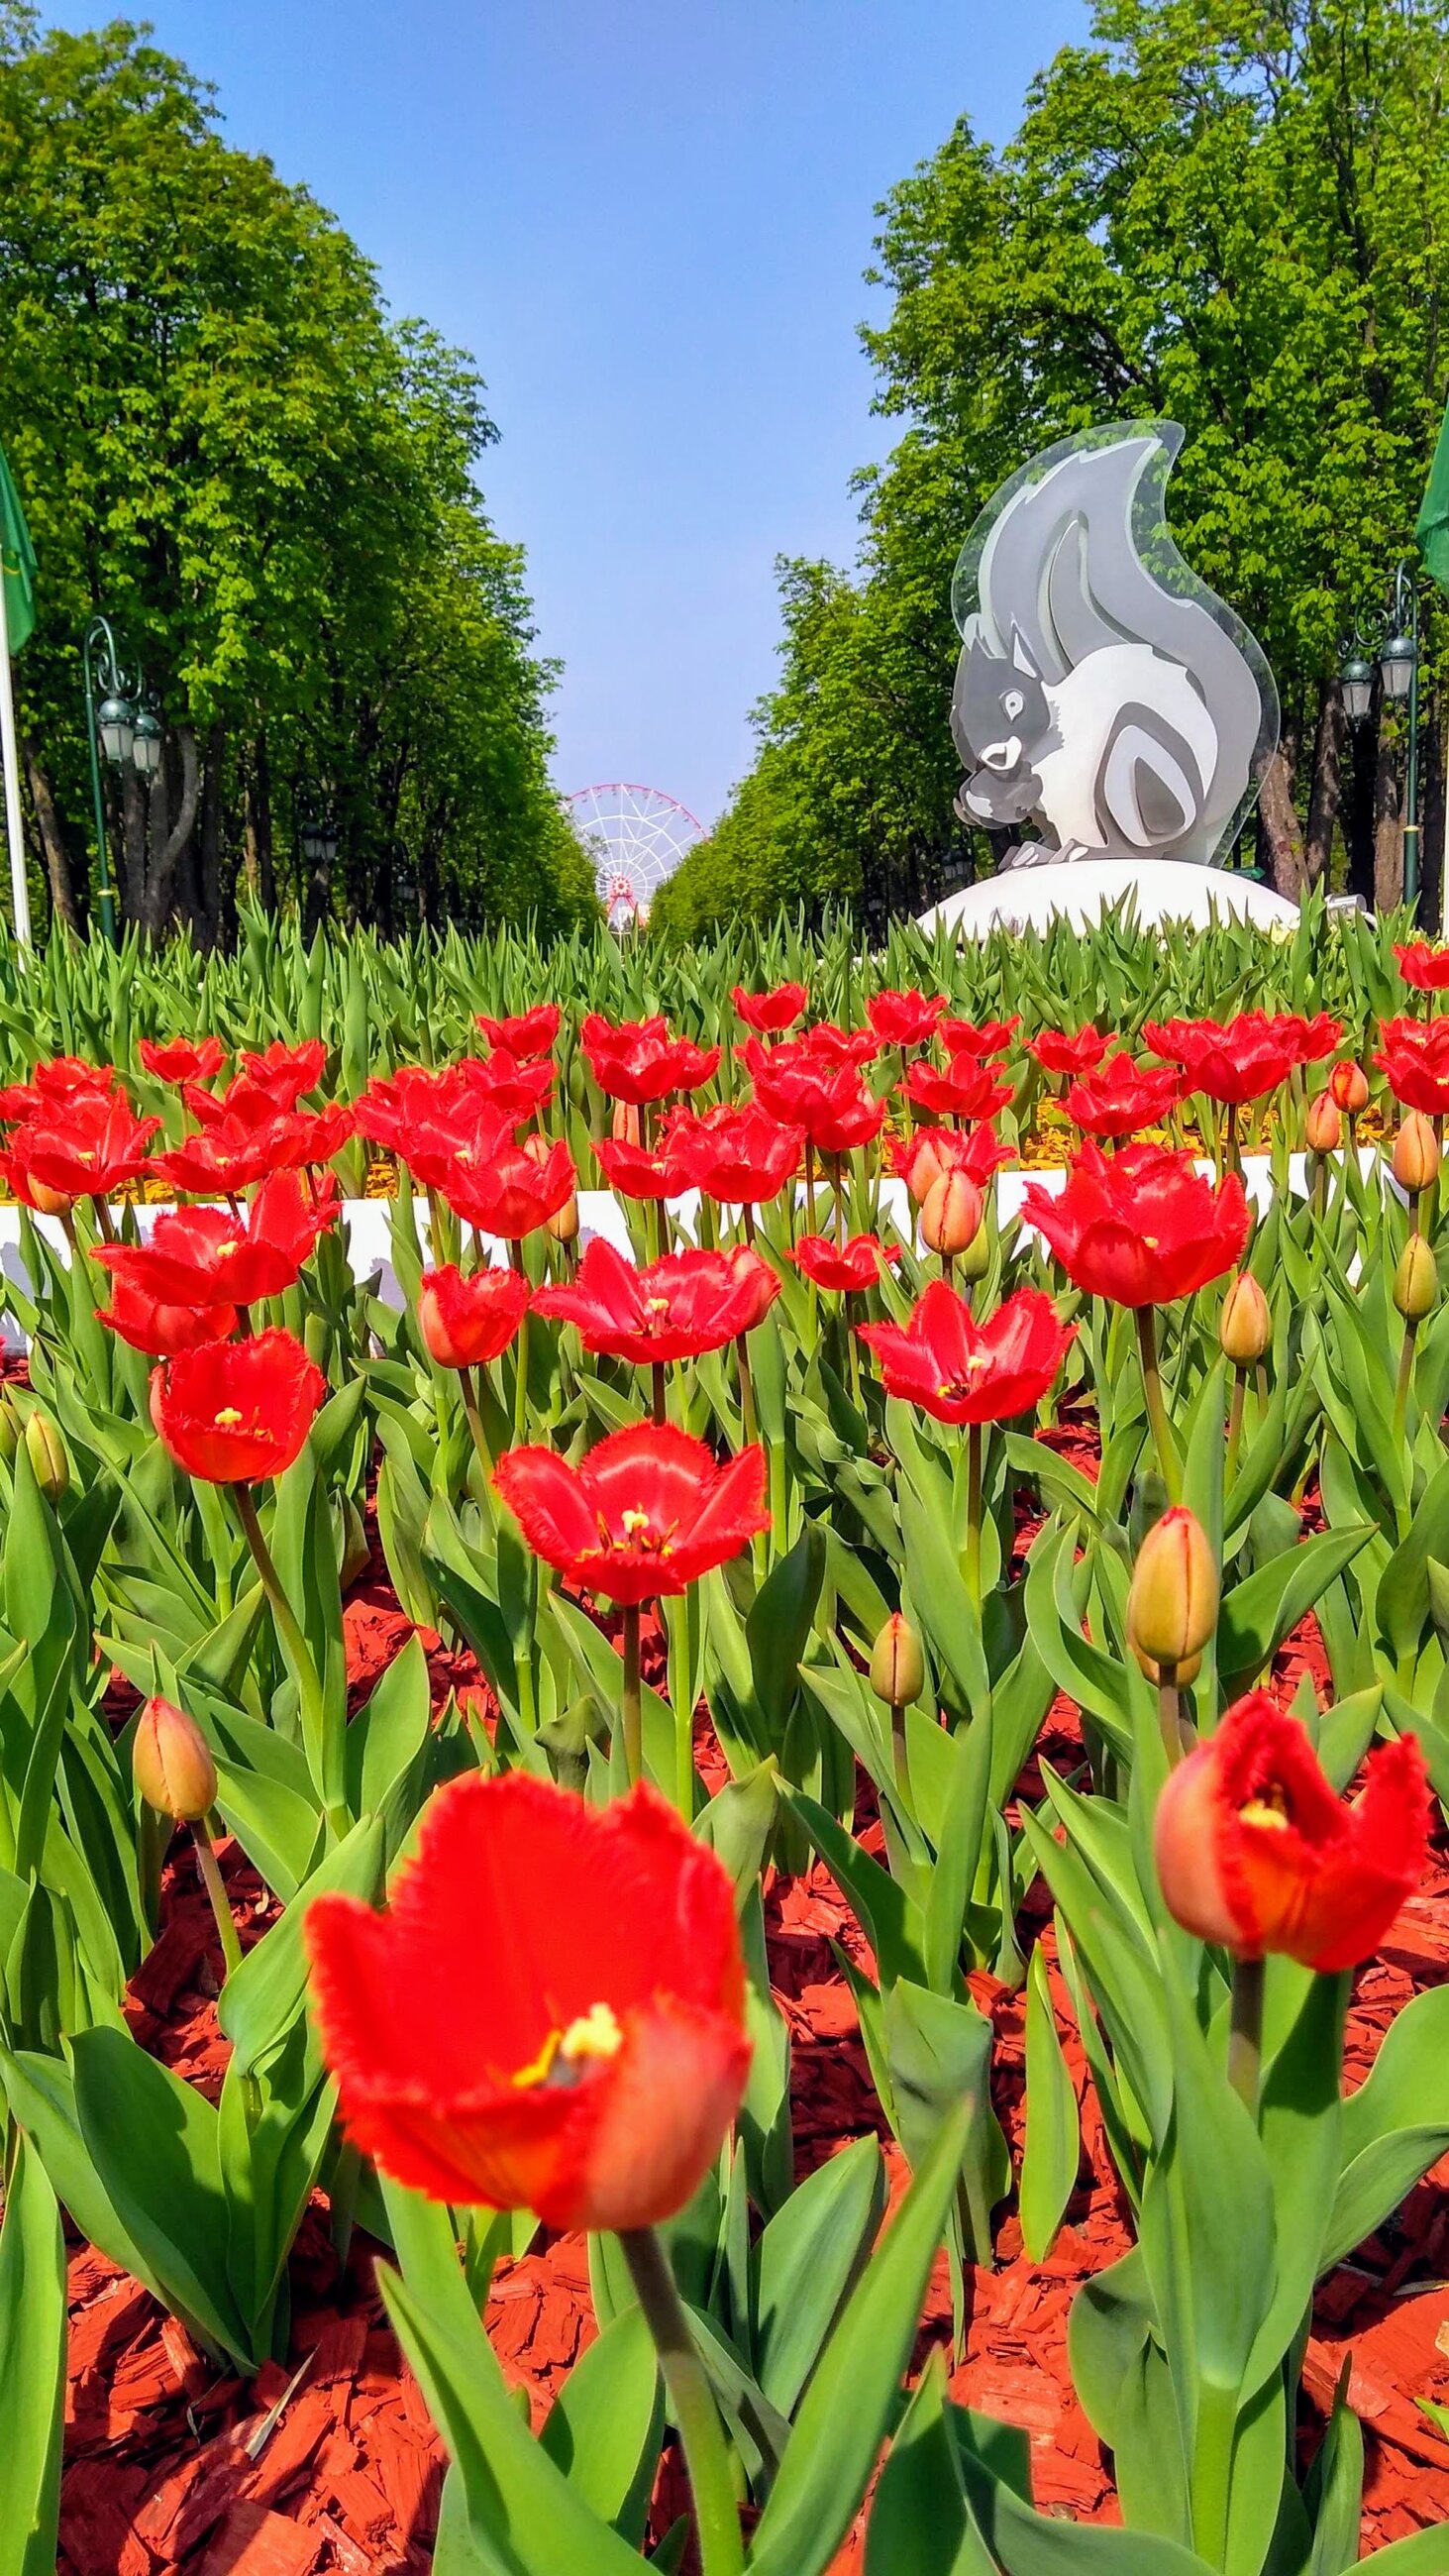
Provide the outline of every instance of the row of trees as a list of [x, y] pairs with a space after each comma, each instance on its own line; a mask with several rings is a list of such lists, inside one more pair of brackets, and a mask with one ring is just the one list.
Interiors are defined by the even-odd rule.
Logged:
[[[361, 916], [385, 928], [444, 910], [465, 924], [534, 912], [547, 927], [592, 907], [590, 871], [549, 787], [544, 699], [553, 671], [536, 656], [521, 554], [490, 527], [473, 472], [494, 431], [473, 364], [423, 325], [390, 320], [367, 260], [307, 192], [221, 139], [211, 92], [131, 25], [44, 34], [25, 0], [0, 1], [0, 431], [29, 515], [39, 561], [37, 630], [15, 667], [36, 871], [59, 921], [80, 926], [95, 902], [79, 641], [94, 611], [108, 612], [164, 709], [166, 756], [149, 789], [129, 767], [108, 782], [125, 915], [156, 935], [182, 921], [207, 944], [226, 936], [240, 887], [267, 904], [293, 896], [311, 921]], [[300, 827], [325, 812], [335, 824], [336, 859], [307, 866]]]
[[[655, 917], [675, 934], [780, 900], [853, 900], [871, 916], [922, 904], [993, 857], [952, 811], [960, 774], [946, 726], [956, 645], [947, 596], [954, 562], [971, 520], [1000, 481], [1037, 448], [1098, 420], [1168, 415], [1188, 432], [1169, 495], [1174, 532], [1190, 562], [1255, 628], [1275, 670], [1284, 706], [1283, 749], [1266, 782], [1257, 832], [1259, 857], [1285, 893], [1331, 873], [1383, 903], [1401, 886], [1402, 718], [1383, 706], [1351, 734], [1337, 675], [1354, 624], [1379, 637], [1395, 560], [1407, 552], [1449, 383], [1449, 16], [1440, 0], [1098, 0], [1091, 43], [1063, 51], [1033, 85], [1016, 140], [994, 152], [961, 120], [936, 156], [892, 192], [877, 247], [891, 312], [865, 339], [878, 374], [878, 409], [906, 424], [885, 468], [859, 477], [864, 539], [851, 573], [806, 560], [783, 565], [782, 677], [759, 711], [760, 755], [725, 816], [661, 899]], [[1426, 596], [1423, 815], [1431, 876], [1444, 843], [1444, 616]]]

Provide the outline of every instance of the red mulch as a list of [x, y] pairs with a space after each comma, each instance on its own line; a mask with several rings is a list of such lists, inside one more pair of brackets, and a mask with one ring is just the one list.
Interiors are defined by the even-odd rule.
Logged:
[[[148, 2295], [85, 2244], [73, 2256], [60, 2576], [329, 2576], [395, 2576], [430, 2566], [443, 2450], [385, 2323], [368, 2242], [359, 2238], [340, 2277], [320, 2201], [306, 2220], [291, 2266], [293, 2328], [287, 2368], [268, 2364], [251, 2384], [215, 2375]], [[1079, 2282], [1126, 2251], [1131, 2239], [1055, 1956], [1040, 1883], [1026, 1911], [1045, 1948], [1066, 2056], [1083, 2110], [1084, 2158], [1061, 2236], [1044, 2266], [1027, 2260], [1014, 2215], [999, 2226], [996, 2266], [970, 2274], [964, 2354], [950, 2384], [957, 2399], [1029, 2431], [1038, 2504], [1090, 2520], [1117, 2518], [1110, 2471], [1073, 2395], [1066, 2354], [1067, 2313]], [[1449, 2517], [1449, 2449], [1414, 2400], [1449, 2395], [1449, 2157], [1383, 2229], [1323, 2286], [1307, 2357], [1304, 2437], [1310, 2449], [1348, 2353], [1351, 2398], [1368, 2436], [1364, 2549]], [[766, 1923], [772, 1982], [792, 2035], [792, 2105], [802, 2174], [866, 2131], [883, 2137], [893, 2198], [905, 2184], [904, 2161], [886, 2137], [849, 1994], [834, 1964], [831, 1941], [868, 1966], [871, 1954], [831, 1878], [821, 1867], [767, 1886]], [[215, 2098], [227, 2056], [213, 2012], [220, 1958], [187, 1847], [178, 1842], [165, 1879], [162, 1935], [133, 1984], [130, 2021], [144, 2043]], [[499, 2265], [487, 2325], [509, 2383], [528, 2391], [535, 2427], [594, 2330], [584, 2240], [546, 2237], [521, 2261]], [[1427, 1886], [1357, 1983], [1348, 2034], [1348, 2082], [1361, 2082], [1387, 2023], [1415, 1991], [1440, 1981], [1449, 1967], [1449, 1862], [1439, 1848]], [[354, 1706], [410, 1635], [377, 1552], [344, 1612]], [[995, 2026], [993, 2101], [1017, 2155], [1023, 2123], [1023, 1996], [978, 1973], [971, 1987]], [[472, 1658], [423, 1631], [437, 1706], [453, 1691], [491, 1717], [493, 1700]], [[242, 1854], [223, 1844], [222, 1861], [247, 1943], [275, 1911]], [[1288, 1697], [1305, 1669], [1325, 1689], [1323, 1648], [1310, 1618], [1277, 1658], [1273, 1683]], [[943, 2257], [931, 2285], [917, 2351], [950, 2341], [950, 2304]], [[1043, 1748], [1068, 1761], [1081, 1758], [1074, 1710], [1059, 1699], [1044, 1731]], [[686, 2499], [674, 2456], [662, 2467], [652, 2528], [661, 2533]], [[1090, 1473], [1091, 1433], [1069, 1424], [1053, 1443]], [[831, 2576], [861, 2576], [864, 2537], [856, 2526]], [[304, 2358], [308, 2366], [273, 2427], [266, 2419]], [[646, 1641], [646, 1670], [663, 1662], [658, 1636]]]

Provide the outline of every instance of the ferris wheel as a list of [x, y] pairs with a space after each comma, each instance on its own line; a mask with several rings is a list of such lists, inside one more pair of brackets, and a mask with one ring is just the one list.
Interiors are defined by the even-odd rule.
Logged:
[[616, 781], [597, 784], [565, 796], [562, 803], [593, 865], [597, 890], [612, 928], [646, 921], [653, 897], [703, 835], [703, 825], [688, 808], [659, 790], [639, 783]]

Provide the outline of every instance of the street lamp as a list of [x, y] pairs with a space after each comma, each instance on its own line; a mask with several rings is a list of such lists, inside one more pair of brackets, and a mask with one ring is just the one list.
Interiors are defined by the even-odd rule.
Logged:
[[300, 838], [303, 854], [309, 866], [315, 870], [320, 864], [330, 868], [336, 856], [338, 841], [337, 826], [330, 814], [319, 815], [308, 813], [301, 822]]
[[[1407, 703], [1403, 894], [1406, 905], [1417, 914], [1420, 877], [1420, 830], [1418, 816], [1419, 646], [1419, 610], [1417, 586], [1408, 563], [1401, 561], [1395, 571], [1391, 630], [1377, 651], [1384, 698], [1396, 704]], [[1351, 724], [1361, 723], [1370, 711], [1373, 672], [1357, 636], [1339, 672], [1345, 710]]]
[[[144, 780], [156, 776], [163, 758], [163, 728], [139, 669], [133, 682], [126, 676], [108, 619], [97, 613], [86, 632], [83, 644], [83, 664], [98, 873], [98, 903], [104, 935], [114, 947], [117, 927], [100, 767], [101, 753], [117, 769], [130, 762]], [[97, 687], [104, 693], [97, 703]]]

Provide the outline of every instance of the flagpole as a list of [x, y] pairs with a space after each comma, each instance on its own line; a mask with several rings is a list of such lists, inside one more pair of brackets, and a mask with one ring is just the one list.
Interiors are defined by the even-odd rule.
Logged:
[[17, 943], [28, 948], [31, 944], [31, 927], [19, 788], [19, 775], [4, 574], [0, 565], [0, 759], [3, 763], [6, 834], [9, 852], [15, 936]]

